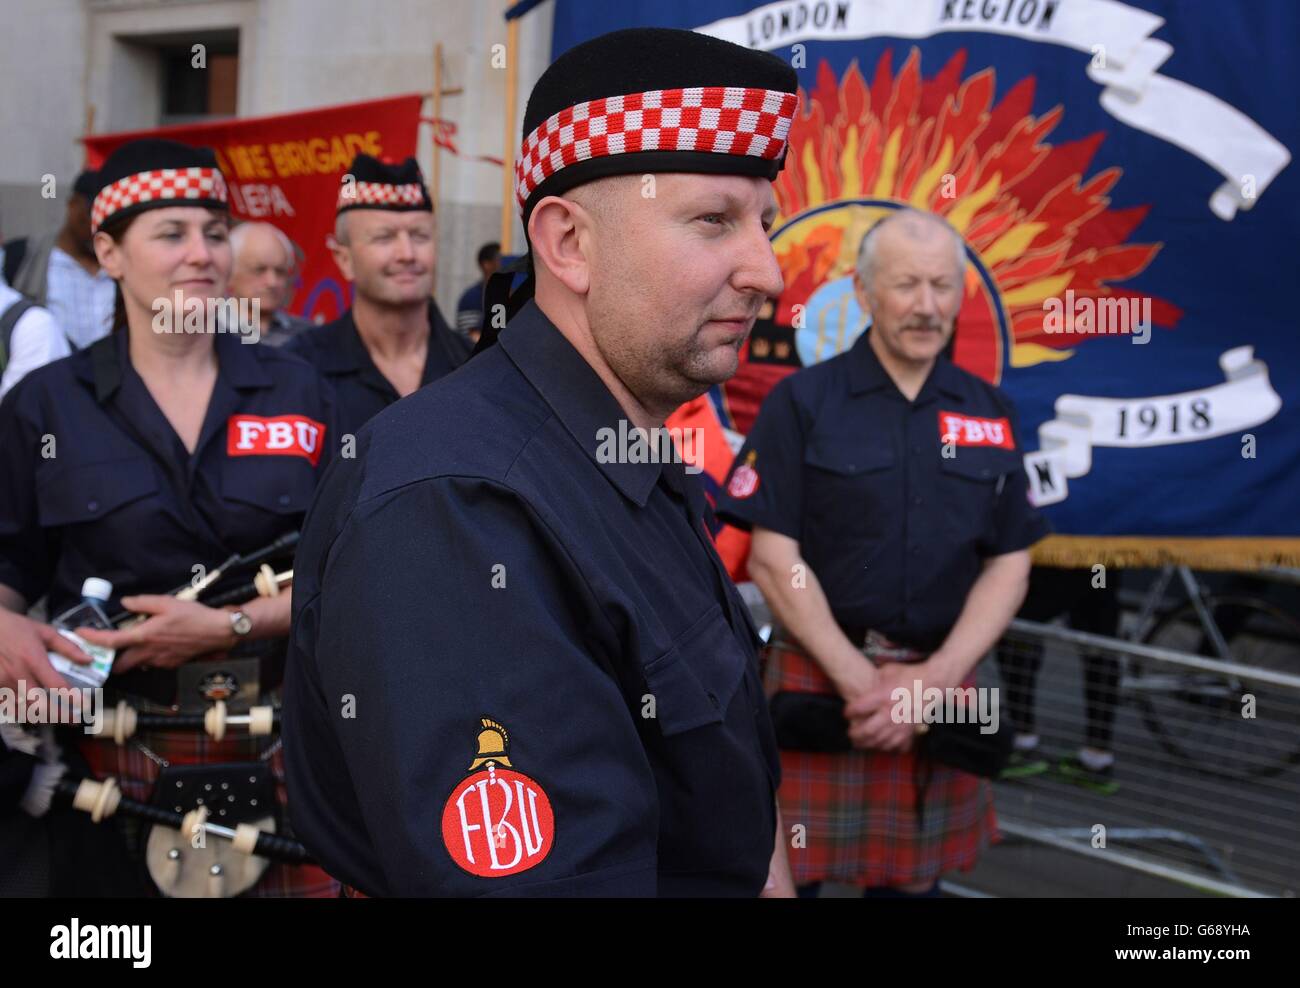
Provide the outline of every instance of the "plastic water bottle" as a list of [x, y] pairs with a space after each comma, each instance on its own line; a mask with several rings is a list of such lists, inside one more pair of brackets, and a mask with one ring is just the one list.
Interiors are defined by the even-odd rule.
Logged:
[[74, 633], [75, 628], [84, 627], [106, 630], [115, 630], [104, 609], [114, 590], [110, 581], [92, 577], [84, 581], [82, 589], [82, 602], [55, 618], [52, 623], [58, 633], [73, 642], [93, 659], [89, 665], [79, 664], [56, 653], [47, 652], [48, 658], [54, 668], [63, 674], [72, 686], [82, 688], [101, 688], [110, 673], [116, 650], [89, 643]]

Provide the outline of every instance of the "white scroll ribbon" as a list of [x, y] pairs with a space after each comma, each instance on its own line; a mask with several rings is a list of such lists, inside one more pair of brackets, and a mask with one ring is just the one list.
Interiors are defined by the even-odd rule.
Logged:
[[1241, 433], [1274, 417], [1283, 402], [1270, 383], [1266, 364], [1254, 358], [1252, 346], [1244, 345], [1226, 351], [1218, 358], [1226, 383], [1182, 393], [1127, 399], [1105, 398], [1063, 394], [1054, 402], [1055, 417], [1039, 427], [1039, 450], [1024, 455], [1032, 502], [1039, 506], [1063, 501], [1068, 495], [1067, 479], [1082, 477], [1091, 470], [1093, 446], [1140, 448], [1193, 442]]
[[746, 14], [721, 19], [697, 28], [698, 32], [754, 48], [776, 49], [808, 40], [852, 40], [884, 36], [917, 38], [952, 32], [993, 33], [1072, 48], [1092, 55], [1086, 74], [1103, 87], [1099, 102], [1108, 113], [1129, 126], [1182, 148], [1218, 171], [1225, 180], [1209, 197], [1209, 209], [1222, 220], [1231, 220], [1239, 209], [1248, 209], [1292, 158], [1289, 150], [1245, 114], [1215, 96], [1157, 72], [1173, 52], [1171, 44], [1149, 37], [1164, 24], [1164, 18], [1116, 0], [811, 0], [786, 0], [758, 6]]

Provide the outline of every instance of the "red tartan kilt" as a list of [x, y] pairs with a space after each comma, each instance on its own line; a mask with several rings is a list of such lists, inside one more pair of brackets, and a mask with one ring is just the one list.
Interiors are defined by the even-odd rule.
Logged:
[[[865, 887], [894, 887], [933, 882], [946, 872], [973, 868], [981, 851], [997, 837], [991, 787], [987, 780], [931, 762], [923, 765], [915, 754], [866, 751], [828, 754], [782, 750], [782, 783], [778, 796], [786, 829], [803, 824], [804, 847], [792, 847], [789, 856], [796, 885], [830, 880]], [[764, 683], [769, 696], [779, 691], [836, 694], [835, 688], [818, 665], [788, 642], [777, 641], [764, 652]], [[918, 821], [917, 795], [924, 781], [923, 812]], [[874, 656], [876, 663], [898, 660], [886, 653]]]
[[[268, 740], [236, 737], [216, 742], [200, 731], [159, 733], [142, 732], [138, 737], [150, 750], [173, 765], [213, 764], [224, 762], [256, 761]], [[120, 747], [110, 739], [85, 738], [78, 747], [97, 779], [114, 776], [126, 797], [148, 803], [160, 768], [129, 741]], [[317, 865], [291, 865], [273, 861], [257, 884], [242, 895], [249, 897], [286, 898], [307, 897], [338, 897], [340, 885]], [[281, 820], [286, 819], [286, 794], [282, 751], [278, 750], [269, 761], [275, 780]]]

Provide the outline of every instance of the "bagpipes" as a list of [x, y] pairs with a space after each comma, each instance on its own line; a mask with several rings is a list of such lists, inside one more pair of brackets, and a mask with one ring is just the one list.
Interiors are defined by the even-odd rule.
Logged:
[[[276, 573], [264, 560], [283, 554], [296, 546], [301, 534], [294, 530], [280, 536], [267, 545], [246, 555], [234, 554], [198, 579], [172, 590], [168, 595], [177, 599], [195, 601], [214, 608], [241, 603], [259, 597], [276, 597], [284, 587], [292, 585], [293, 569]], [[100, 738], [113, 740], [120, 746], [140, 730], [179, 731], [204, 731], [214, 742], [223, 740], [229, 727], [245, 727], [251, 736], [271, 735], [279, 723], [279, 710], [272, 706], [253, 706], [246, 713], [230, 714], [223, 699], [216, 699], [204, 713], [143, 713], [123, 700], [104, 712], [104, 721], [98, 734]], [[220, 593], [205, 597], [205, 593], [224, 577], [254, 566], [259, 568], [252, 578]], [[148, 616], [122, 612], [109, 619], [119, 631], [146, 621]]]
[[[266, 546], [245, 555], [235, 554], [199, 578], [172, 590], [166, 594], [180, 600], [195, 601], [216, 607], [245, 602], [256, 597], [275, 597], [283, 587], [292, 583], [292, 569], [278, 573], [263, 562], [295, 547], [300, 538], [300, 532], [295, 530], [282, 535]], [[258, 571], [250, 581], [205, 599], [204, 593], [224, 577], [258, 565]], [[147, 620], [148, 616], [121, 611], [110, 619], [115, 628], [120, 630], [132, 627]]]
[[280, 710], [272, 705], [253, 706], [246, 714], [230, 714], [224, 700], [216, 700], [204, 713], [157, 713], [141, 712], [123, 700], [114, 707], [103, 710], [98, 736], [106, 740], [110, 739], [120, 746], [139, 731], [173, 731], [186, 730], [203, 731], [214, 741], [223, 741], [229, 727], [245, 727], [250, 736], [270, 736], [280, 724]]
[[260, 880], [272, 861], [293, 865], [314, 864], [314, 859], [298, 841], [274, 833], [275, 817], [269, 812], [255, 818], [232, 821], [233, 827], [213, 820], [209, 805], [196, 805], [187, 812], [125, 797], [114, 778], [103, 779], [56, 777], [46, 797], [49, 806], [67, 806], [87, 814], [96, 825], [116, 815], [137, 820], [149, 827], [144, 847], [145, 866], [158, 889], [168, 897], [219, 898], [236, 896], [250, 889]]
[[[310, 854], [296, 841], [276, 834], [279, 812], [274, 779], [266, 762], [163, 766], [148, 803], [125, 797], [114, 778], [58, 778], [49, 799], [88, 813], [96, 823], [115, 815], [140, 821], [147, 826], [144, 854], [147, 870], [162, 894], [175, 897], [234, 897], [254, 886], [273, 860], [290, 864], [313, 863]], [[274, 705], [251, 706], [246, 712], [231, 713], [224, 699], [216, 698], [203, 712], [171, 711], [159, 712], [138, 708], [123, 700], [102, 712], [97, 738], [122, 745], [139, 732], [202, 731], [218, 743], [233, 729], [242, 729], [250, 737], [274, 735], [279, 725], [280, 710]], [[194, 581], [170, 591], [169, 596], [218, 608], [257, 598], [276, 596], [293, 581], [293, 569], [277, 572], [266, 562], [291, 551], [300, 538], [295, 530], [248, 554], [235, 554]], [[123, 612], [110, 618], [115, 628], [126, 629], [143, 622], [149, 616]], [[220, 581], [256, 567], [251, 577], [219, 592], [212, 592]]]
[[[248, 823], [239, 823], [233, 828], [209, 821], [210, 811], [204, 805], [184, 814], [127, 798], [112, 777], [99, 781], [88, 778], [76, 779], [64, 777], [55, 786], [55, 800], [87, 813], [96, 824], [118, 813], [178, 831], [182, 836], [195, 837], [200, 833], [226, 840], [234, 851], [293, 864], [313, 863], [314, 859], [299, 842], [256, 827]], [[179, 856], [167, 853], [168, 861], [179, 861]]]
[[237, 766], [184, 766], [157, 785], [149, 804], [125, 796], [114, 777], [101, 780], [70, 776], [52, 727], [48, 725], [29, 732], [9, 723], [0, 724], [1, 751], [9, 749], [12, 757], [30, 756], [36, 762], [20, 806], [29, 816], [41, 818], [57, 807], [84, 812], [97, 825], [115, 816], [138, 821], [148, 827], [144, 850], [146, 868], [162, 894], [173, 897], [234, 897], [256, 885], [272, 861], [293, 865], [312, 864], [315, 860], [299, 842], [276, 833], [274, 781], [263, 763]]

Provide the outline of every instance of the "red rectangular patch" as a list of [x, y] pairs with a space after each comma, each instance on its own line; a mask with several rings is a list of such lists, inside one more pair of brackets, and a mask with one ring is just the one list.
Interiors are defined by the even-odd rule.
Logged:
[[1013, 450], [1015, 445], [1008, 418], [982, 418], [949, 411], [939, 410], [939, 428], [941, 442], [953, 442], [958, 446], [981, 447], [993, 447]]
[[326, 432], [325, 425], [305, 416], [292, 414], [270, 417], [247, 415], [233, 415], [228, 419], [227, 438], [227, 456], [272, 455], [302, 456], [316, 467], [320, 457]]

